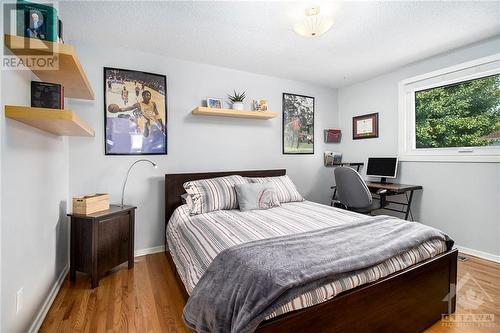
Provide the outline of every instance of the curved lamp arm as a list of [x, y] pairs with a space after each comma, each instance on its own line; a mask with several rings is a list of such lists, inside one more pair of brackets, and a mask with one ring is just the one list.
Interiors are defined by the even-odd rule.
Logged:
[[121, 201], [121, 205], [123, 208], [124, 204], [124, 195], [127, 182], [128, 178], [132, 168], [138, 163], [141, 162], [149, 162], [155, 168], [157, 168], [157, 164], [147, 159], [140, 159], [131, 164], [131, 165], [128, 169], [123, 185], [122, 190]]

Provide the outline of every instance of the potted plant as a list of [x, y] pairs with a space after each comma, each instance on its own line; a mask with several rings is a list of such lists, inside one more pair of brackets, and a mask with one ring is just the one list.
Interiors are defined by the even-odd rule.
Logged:
[[233, 95], [229, 95], [228, 93], [228, 97], [232, 104], [232, 109], [237, 110], [243, 110], [244, 107], [243, 102], [246, 96], [245, 97], [245, 92], [239, 93], [237, 93], [234, 89], [234, 93]]

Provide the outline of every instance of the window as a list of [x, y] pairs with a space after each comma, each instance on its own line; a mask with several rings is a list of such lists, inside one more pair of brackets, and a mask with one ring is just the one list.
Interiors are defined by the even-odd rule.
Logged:
[[490, 57], [445, 69], [402, 81], [400, 87], [400, 155], [402, 160], [453, 161], [488, 162], [500, 162], [500, 54]]

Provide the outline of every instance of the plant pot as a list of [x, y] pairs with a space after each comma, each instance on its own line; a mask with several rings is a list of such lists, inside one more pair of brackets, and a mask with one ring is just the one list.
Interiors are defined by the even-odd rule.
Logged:
[[237, 110], [243, 110], [244, 108], [244, 104], [241, 102], [236, 102], [232, 103], [232, 109]]

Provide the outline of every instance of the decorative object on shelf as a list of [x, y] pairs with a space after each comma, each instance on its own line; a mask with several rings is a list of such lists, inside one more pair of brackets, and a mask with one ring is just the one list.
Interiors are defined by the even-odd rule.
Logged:
[[327, 143], [340, 143], [341, 141], [342, 134], [340, 129], [325, 129], [324, 132], [324, 142]]
[[255, 119], [271, 119], [276, 117], [278, 115], [274, 112], [264, 112], [244, 111], [246, 110], [241, 111], [230, 109], [225, 108], [219, 109], [210, 108], [206, 107], [197, 107], [191, 111], [193, 115], [213, 116], [228, 117], [242, 118]]
[[282, 128], [283, 144], [283, 154], [314, 154], [314, 105], [315, 101], [314, 97], [300, 95], [287, 93], [283, 93], [283, 124]]
[[253, 103], [253, 109], [254, 111], [263, 112], [268, 111], [268, 103], [266, 99], [261, 99], [259, 100], [254, 100]]
[[104, 67], [105, 115], [105, 155], [152, 155], [167, 154], [167, 114], [166, 103], [167, 95], [165, 75], [156, 74], [139, 71]]
[[327, 151], [325, 151], [324, 154], [324, 166], [332, 166], [336, 164], [340, 164], [342, 161], [342, 153]]
[[143, 162], [147, 162], [151, 164], [154, 168], [157, 168], [157, 164], [147, 159], [141, 159], [132, 163], [128, 169], [128, 170], [125, 177], [122, 189], [121, 202], [121, 207], [124, 207], [124, 198], [125, 190], [128, 179], [130, 173], [132, 168], [138, 163]]
[[63, 24], [62, 20], [58, 17], [58, 25], [57, 23], [58, 31], [58, 38], [57, 42], [62, 44], [64, 43], [63, 32]]
[[237, 110], [242, 110], [244, 109], [244, 105], [243, 102], [246, 96], [245, 97], [246, 92], [238, 93], [234, 90], [234, 94], [233, 95], [229, 95], [228, 93], [228, 97], [232, 104], [232, 109]]
[[333, 166], [334, 160], [333, 152], [329, 151], [325, 151], [324, 154], [324, 166]]
[[379, 134], [379, 120], [378, 113], [373, 113], [369, 114], [353, 117], [353, 139], [378, 138]]
[[334, 164], [340, 164], [342, 161], [342, 153], [334, 152], [333, 151], [334, 162], [333, 160]]
[[221, 109], [223, 105], [223, 100], [220, 98], [207, 98], [206, 102], [208, 108], [216, 108]]
[[64, 87], [59, 84], [45, 82], [31, 81], [31, 106], [34, 107], [46, 108], [55, 109], [64, 109]]
[[33, 3], [26, 1], [17, 1], [16, 5], [17, 31], [17, 35], [32, 38], [57, 42], [57, 10], [50, 4], [43, 4]]
[[82, 196], [80, 197], [74, 197], [72, 200], [72, 207], [73, 214], [88, 215], [96, 212], [103, 211], [109, 209], [109, 194], [105, 193], [97, 193], [95, 194]]
[[305, 10], [305, 17], [293, 26], [293, 30], [298, 34], [305, 37], [317, 37], [327, 32], [333, 25], [333, 20], [326, 16], [320, 14], [320, 9], [319, 5], [314, 7], [310, 7]]

